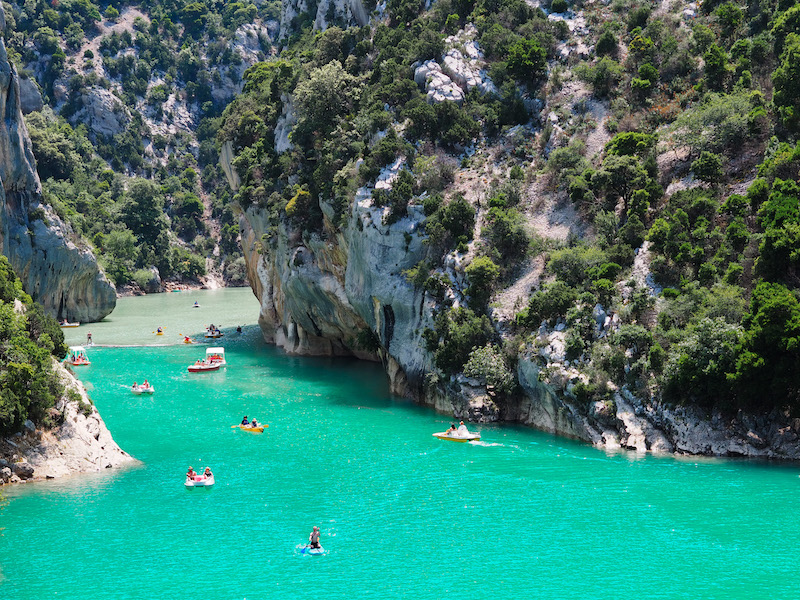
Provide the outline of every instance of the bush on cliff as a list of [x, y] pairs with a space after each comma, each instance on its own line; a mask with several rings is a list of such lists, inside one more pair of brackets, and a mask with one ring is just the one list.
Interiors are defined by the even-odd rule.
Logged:
[[[20, 430], [26, 419], [30, 419], [37, 423], [47, 424], [47, 412], [64, 390], [52, 368], [53, 357], [63, 358], [66, 352], [63, 334], [57, 322], [21, 291], [21, 284], [4, 256], [0, 256], [0, 433], [10, 433]], [[23, 309], [18, 312], [15, 308], [15, 300], [21, 301]]]

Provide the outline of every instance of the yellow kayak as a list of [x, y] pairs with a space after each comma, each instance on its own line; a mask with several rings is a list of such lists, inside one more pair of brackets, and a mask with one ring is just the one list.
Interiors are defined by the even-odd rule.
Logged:
[[244, 431], [254, 432], [255, 433], [259, 433], [263, 432], [264, 428], [269, 426], [262, 426], [252, 427], [245, 425], [235, 425], [231, 428], [238, 428]]

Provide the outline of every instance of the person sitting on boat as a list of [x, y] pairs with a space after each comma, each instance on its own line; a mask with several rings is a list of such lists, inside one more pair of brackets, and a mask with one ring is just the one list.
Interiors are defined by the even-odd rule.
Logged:
[[240, 425], [247, 426], [249, 425], [249, 423], [247, 415], [245, 415]]
[[213, 477], [213, 475], [209, 467], [206, 467], [203, 475], [208, 479], [209, 478]]
[[134, 390], [138, 389], [138, 385], [136, 381], [135, 380], [132, 386], [132, 390], [133, 388]]
[[199, 307], [199, 305], [198, 301], [195, 301], [194, 304], [195, 307]]
[[157, 329], [157, 333], [163, 333], [163, 328], [159, 326]]
[[321, 548], [319, 540], [320, 532], [318, 526], [314, 526], [312, 531], [309, 537], [309, 547], [313, 549], [314, 548]]
[[193, 468], [191, 465], [188, 470], [186, 475], [187, 477], [187, 479], [193, 479], [197, 474], [193, 469]]
[[462, 437], [470, 434], [462, 419], [456, 433]]
[[450, 423], [450, 427], [445, 433], [445, 435], [455, 435], [457, 432], [457, 430], [454, 423]]
[[249, 425], [251, 428], [255, 428], [259, 426], [256, 419], [254, 418], [253, 418]]
[[149, 388], [150, 386], [149, 382], [145, 379], [143, 384], [142, 385], [143, 388]]

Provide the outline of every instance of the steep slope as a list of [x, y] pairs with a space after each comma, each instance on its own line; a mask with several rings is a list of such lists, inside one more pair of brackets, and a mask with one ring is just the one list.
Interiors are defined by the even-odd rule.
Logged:
[[[91, 251], [80, 246], [77, 238], [73, 239], [69, 227], [41, 201], [41, 187], [19, 102], [19, 82], [16, 71], [8, 62], [4, 43], [0, 39], [0, 113], [3, 117], [0, 127], [0, 174], [2, 201], [0, 242], [3, 252], [23, 281], [25, 290], [56, 317], [80, 321], [98, 321], [112, 311], [116, 303], [115, 289], [100, 270]], [[3, 12], [0, 8], [0, 25], [5, 26]]]
[[[750, 62], [757, 52], [770, 53], [762, 38], [768, 14], [754, 15], [747, 30], [743, 12], [706, 2], [702, 16], [681, 5], [558, 1], [538, 8], [511, 0], [477, 9], [457, 2], [433, 4], [428, 12], [411, 3], [393, 2], [365, 29], [344, 9], [334, 26], [314, 34], [309, 25], [325, 28], [304, 3], [286, 2], [283, 10], [300, 29], [280, 32], [289, 45], [281, 60], [254, 66], [247, 74], [243, 94], [226, 111], [220, 131], [224, 171], [235, 191], [249, 279], [263, 306], [260, 319], [265, 338], [299, 354], [379, 356], [394, 390], [457, 416], [483, 421], [512, 420], [611, 449], [623, 447], [639, 451], [800, 458], [798, 382], [789, 365], [797, 354], [796, 265], [783, 249], [795, 225], [770, 234], [759, 246], [770, 253], [755, 261], [763, 228], [784, 227], [787, 205], [794, 224], [797, 187], [776, 177], [797, 176], [797, 154], [789, 124], [770, 126], [762, 94], [770, 61]], [[767, 383], [772, 372], [788, 385], [766, 400], [746, 384], [755, 372]], [[796, 15], [780, 15], [772, 31], [793, 30]], [[762, 181], [747, 189], [760, 156]], [[785, 353], [771, 352], [768, 335]], [[764, 154], [771, 131], [778, 135]]]

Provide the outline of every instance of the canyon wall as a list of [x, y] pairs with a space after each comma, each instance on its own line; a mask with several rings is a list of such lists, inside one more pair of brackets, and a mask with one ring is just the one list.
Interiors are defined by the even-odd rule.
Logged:
[[[112, 311], [116, 303], [116, 290], [100, 269], [92, 252], [81, 244], [79, 239], [51, 208], [42, 202], [41, 187], [30, 142], [21, 111], [19, 77], [7, 57], [4, 42], [0, 40], [0, 171], [0, 246], [23, 283], [25, 291], [57, 318], [83, 322], [100, 320]], [[0, 7], [0, 29], [4, 28], [5, 15]]]

